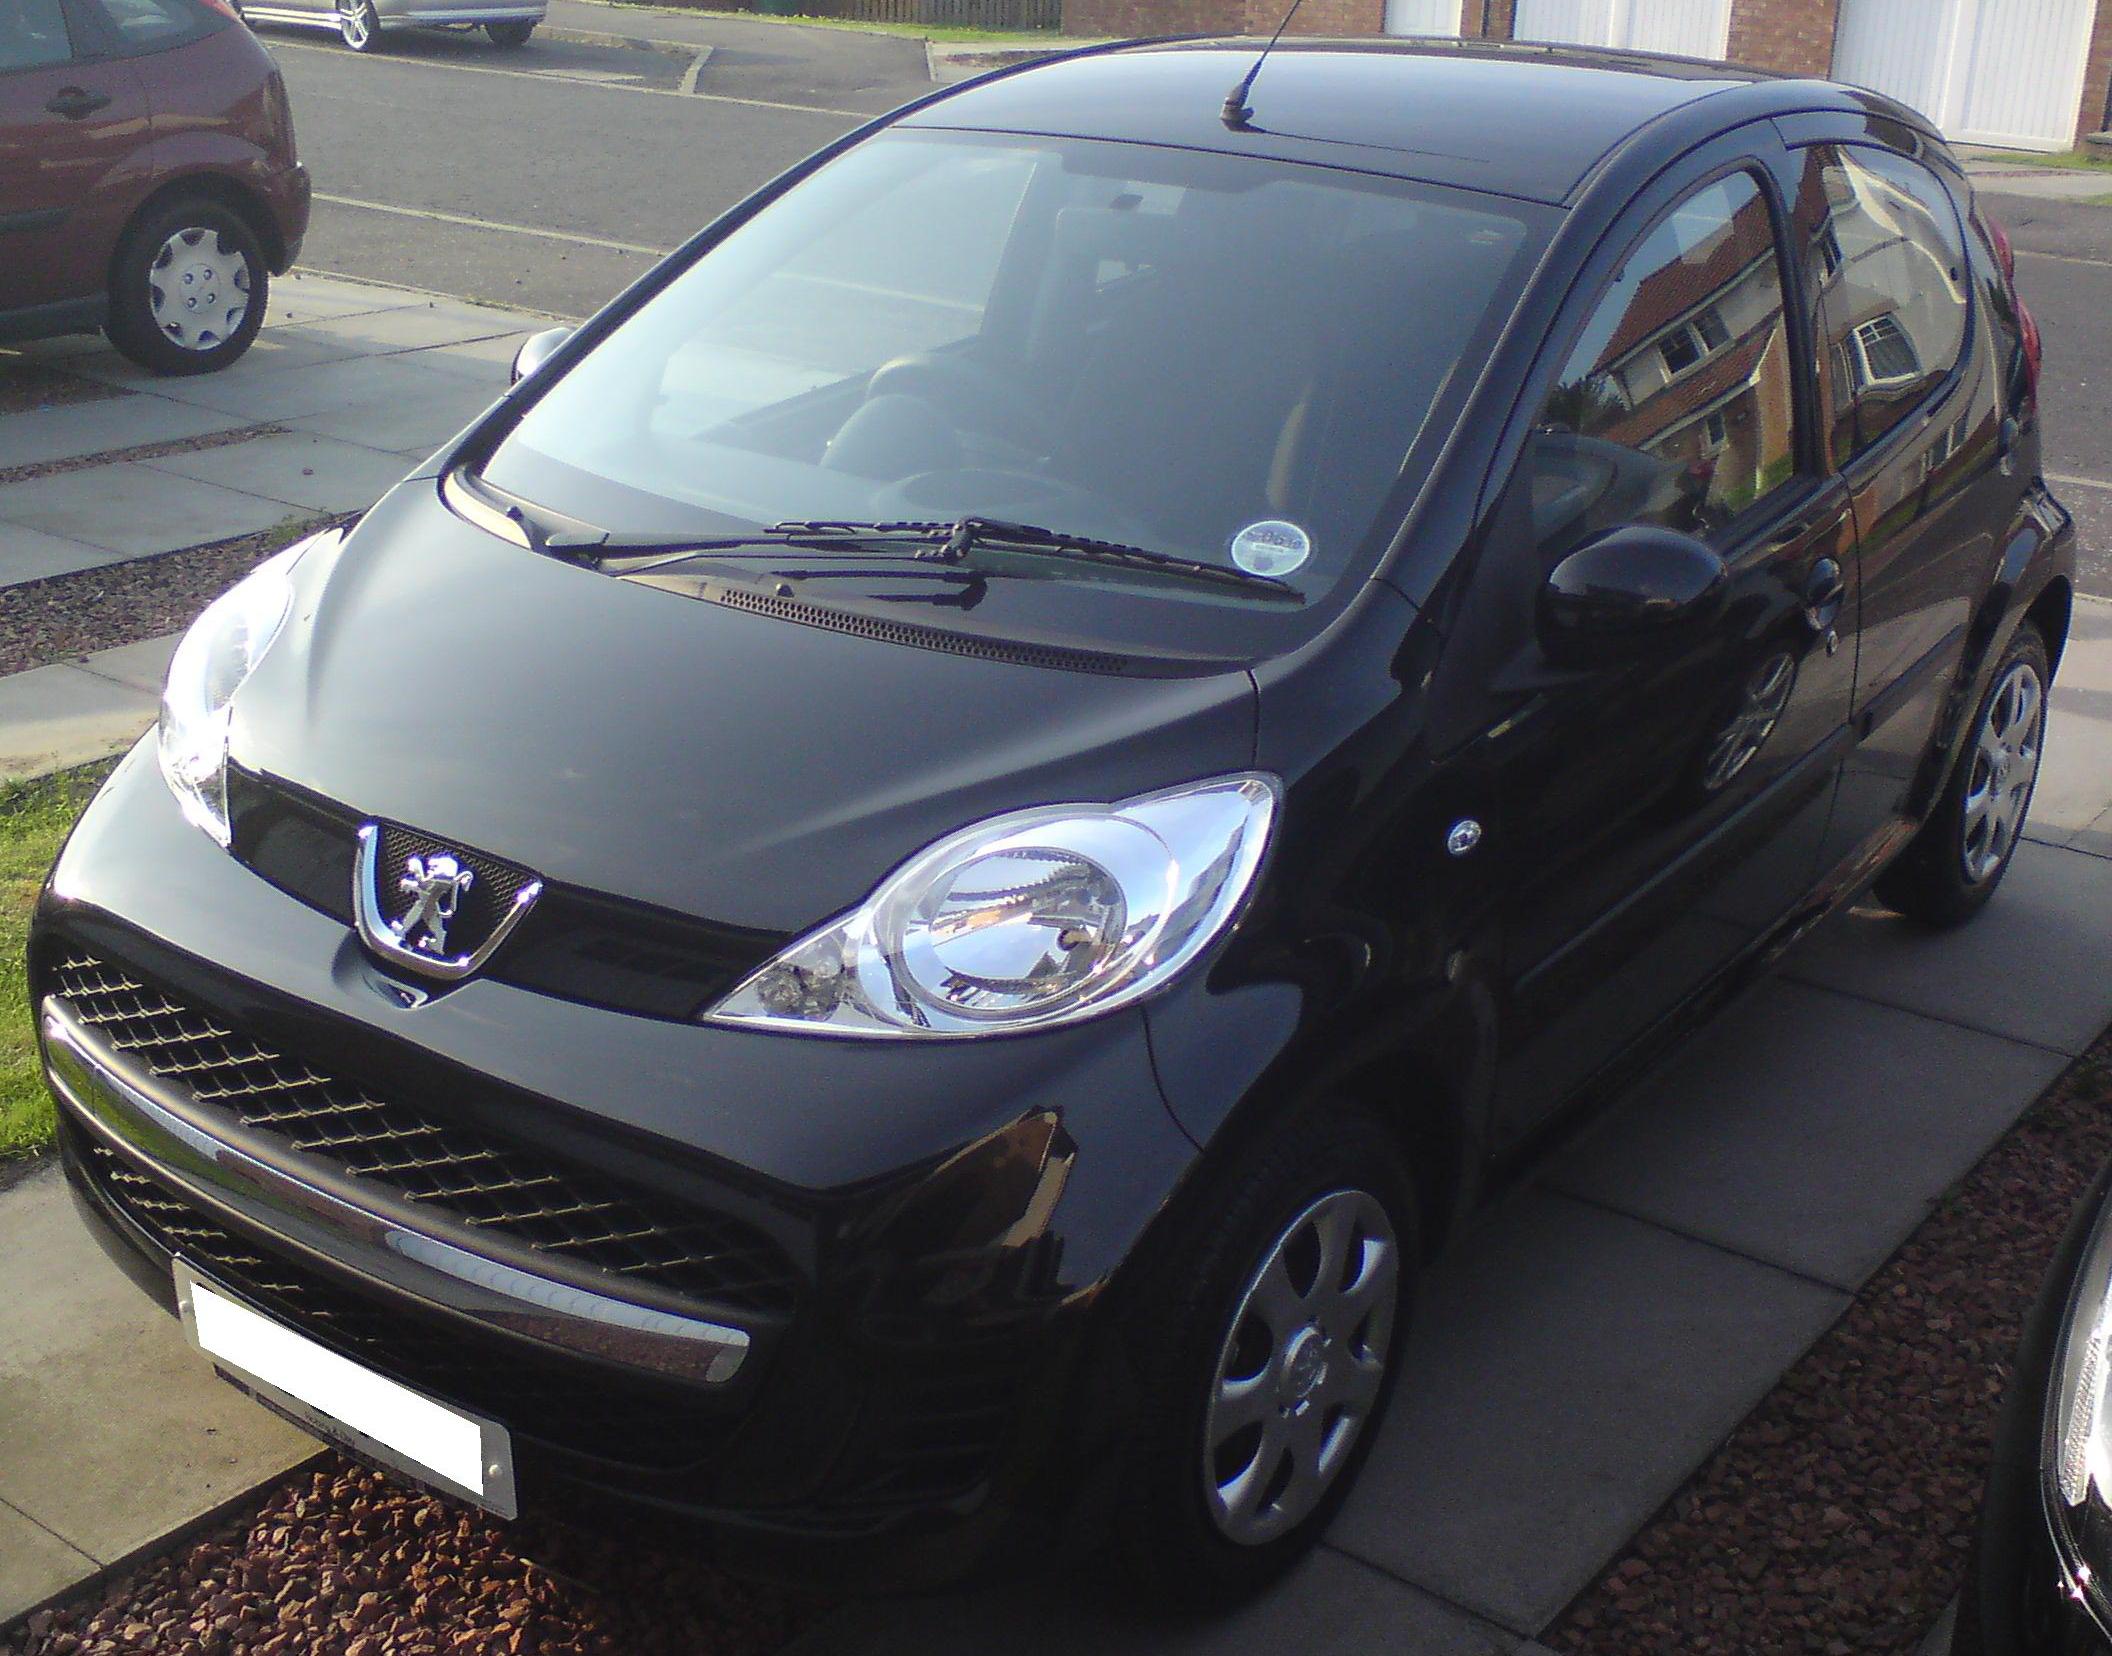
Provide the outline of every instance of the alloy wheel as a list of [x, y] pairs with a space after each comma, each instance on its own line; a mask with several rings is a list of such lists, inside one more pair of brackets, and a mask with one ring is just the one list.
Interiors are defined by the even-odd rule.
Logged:
[[1961, 853], [1966, 881], [1981, 884], [2001, 869], [2022, 827], [2040, 763], [2044, 714], [2044, 689], [2037, 670], [2030, 661], [2014, 661], [1993, 692], [1969, 753], [1970, 772], [1963, 804]]
[[1262, 1545], [1292, 1529], [1317, 1508], [1338, 1476], [1380, 1396], [1399, 1297], [1399, 1248], [1382, 1203], [1362, 1190], [1337, 1190], [1314, 1201], [1279, 1233], [1244, 1290], [1217, 1365], [1205, 1421], [1202, 1470], [1208, 1507], [1220, 1533], [1238, 1545]]
[[356, 51], [365, 51], [372, 45], [377, 21], [369, 0], [338, 0], [338, 18], [341, 35], [346, 45]]
[[207, 352], [223, 345], [237, 334], [250, 312], [252, 273], [247, 255], [217, 229], [194, 226], [177, 230], [165, 240], [148, 267], [147, 282], [150, 308], [156, 327], [168, 341], [186, 351]]
[[1744, 769], [1771, 737], [1789, 701], [1797, 674], [1795, 659], [1785, 651], [1772, 656], [1755, 669], [1745, 685], [1738, 710], [1728, 725], [1713, 739], [1704, 766], [1702, 788], [1712, 792], [1724, 786]]

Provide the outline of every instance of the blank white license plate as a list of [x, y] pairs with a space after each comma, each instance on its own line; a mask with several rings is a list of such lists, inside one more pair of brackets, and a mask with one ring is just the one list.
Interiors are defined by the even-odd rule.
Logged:
[[175, 1281], [184, 1324], [194, 1344], [234, 1379], [323, 1435], [422, 1481], [511, 1519], [517, 1512], [509, 1436], [503, 1425], [458, 1411], [336, 1353], [290, 1327], [253, 1310], [213, 1286], [179, 1258], [175, 1265]]

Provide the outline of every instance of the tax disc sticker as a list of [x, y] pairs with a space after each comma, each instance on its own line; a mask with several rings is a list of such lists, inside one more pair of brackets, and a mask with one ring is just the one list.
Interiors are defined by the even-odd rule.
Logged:
[[1230, 552], [1235, 565], [1251, 574], [1274, 577], [1287, 575], [1302, 566], [1311, 555], [1311, 541], [1306, 532], [1296, 524], [1281, 520], [1263, 520], [1244, 527], [1231, 539]]

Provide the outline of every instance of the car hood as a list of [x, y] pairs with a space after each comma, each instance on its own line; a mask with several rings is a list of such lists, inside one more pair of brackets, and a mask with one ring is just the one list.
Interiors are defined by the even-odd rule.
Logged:
[[303, 561], [293, 615], [236, 701], [231, 750], [237, 762], [380, 818], [525, 866], [544, 878], [735, 926], [779, 933], [802, 930], [856, 904], [903, 858], [967, 822], [1035, 803], [1119, 798], [1251, 763], [1255, 692], [1245, 671], [1160, 678], [1061, 670], [849, 635], [644, 587], [514, 547], [455, 517], [424, 477], [395, 489], [336, 551]]

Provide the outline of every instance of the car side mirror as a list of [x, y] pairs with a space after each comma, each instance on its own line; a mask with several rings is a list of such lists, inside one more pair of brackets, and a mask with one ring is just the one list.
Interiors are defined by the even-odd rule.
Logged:
[[1728, 581], [1727, 565], [1713, 549], [1689, 534], [1647, 524], [1632, 524], [1606, 531], [1587, 541], [1557, 564], [1541, 591], [1537, 619], [1541, 643], [1549, 659], [1562, 666], [1583, 667], [1620, 664], [1675, 639], [1712, 614]]
[[518, 349], [511, 371], [512, 382], [517, 384], [538, 369], [571, 335], [572, 329], [560, 327], [541, 331], [527, 338]]

